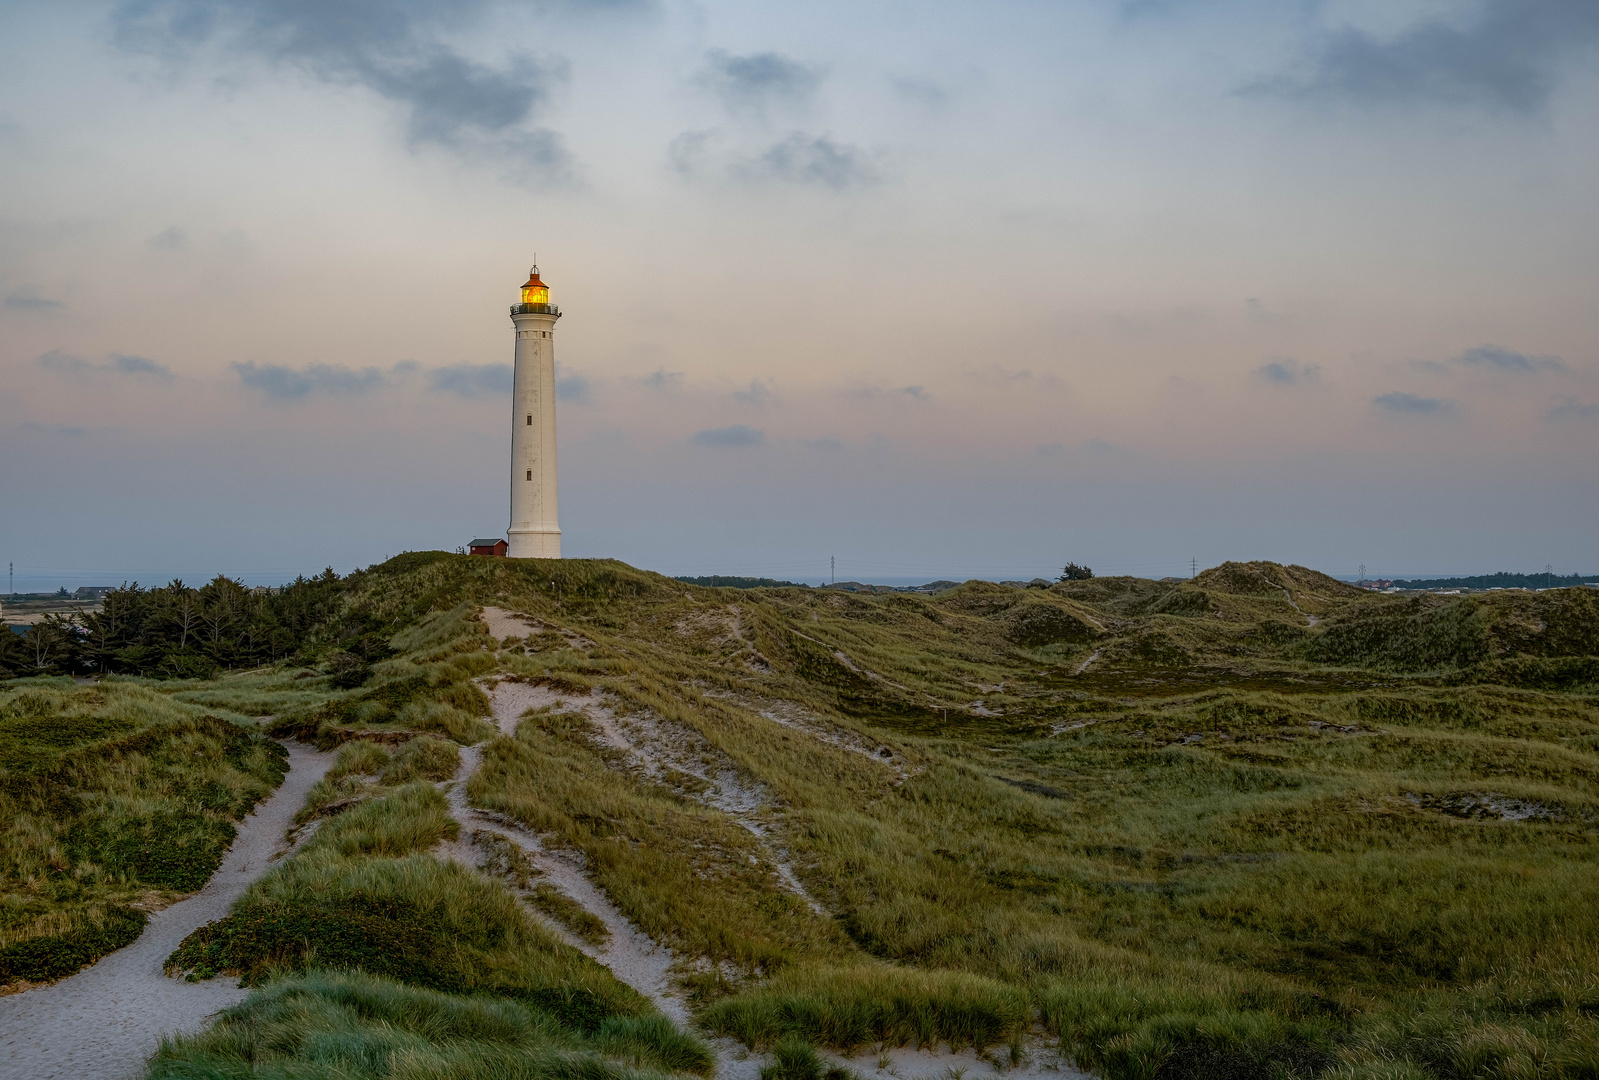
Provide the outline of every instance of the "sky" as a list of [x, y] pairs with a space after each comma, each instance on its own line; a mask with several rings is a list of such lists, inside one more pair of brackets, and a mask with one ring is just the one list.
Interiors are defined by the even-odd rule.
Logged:
[[563, 550], [677, 574], [727, 573], [810, 579], [905, 580], [1049, 575], [1070, 559], [1104, 573], [1177, 576], [1228, 559], [1277, 559], [1348, 577], [1511, 571], [1599, 572], [1599, 12], [1592, 0], [1123, 0], [711, 3], [670, 0], [5, 0], [0, 6], [0, 559], [16, 563], [17, 589], [232, 575], [263, 583], [504, 533], [508, 518], [511, 326], [506, 310], [535, 258], [563, 313], [556, 337]]

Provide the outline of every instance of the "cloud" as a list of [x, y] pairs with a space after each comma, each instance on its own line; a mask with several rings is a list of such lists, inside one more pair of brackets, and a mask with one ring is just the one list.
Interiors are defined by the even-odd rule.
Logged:
[[942, 113], [948, 110], [952, 102], [952, 95], [945, 87], [931, 80], [913, 77], [896, 77], [891, 82], [894, 90], [900, 98], [930, 113]]
[[282, 365], [256, 363], [252, 362], [232, 364], [243, 385], [259, 390], [270, 398], [281, 401], [298, 401], [314, 395], [363, 395], [388, 387], [397, 376], [414, 370], [414, 365], [399, 365], [387, 372], [374, 367], [354, 369], [340, 365], [311, 365], [298, 369]]
[[1291, 357], [1278, 357], [1255, 369], [1251, 375], [1262, 381], [1276, 385], [1290, 386], [1299, 384], [1314, 385], [1320, 382], [1320, 366], [1315, 364], [1303, 364]]
[[56, 350], [52, 350], [38, 357], [39, 364], [47, 369], [78, 374], [95, 374], [114, 373], [147, 377], [159, 382], [167, 382], [173, 379], [172, 371], [167, 365], [139, 356], [119, 354], [110, 354], [102, 364]]
[[880, 177], [868, 154], [860, 148], [836, 142], [826, 136], [815, 136], [796, 132], [753, 158], [733, 163], [729, 171], [735, 178], [751, 184], [779, 183], [823, 187], [838, 191], [875, 185]]
[[668, 144], [667, 157], [671, 168], [686, 180], [721, 177], [752, 187], [783, 185], [818, 187], [838, 191], [875, 186], [881, 179], [873, 154], [853, 145], [837, 142], [827, 136], [817, 136], [798, 132], [753, 154], [729, 146], [722, 131], [715, 129], [683, 131]]
[[985, 368], [964, 370], [963, 374], [974, 381], [986, 385], [1006, 385], [1025, 384], [1030, 388], [1059, 388], [1061, 384], [1057, 377], [1048, 373], [1036, 374], [1030, 369], [1013, 369], [999, 363], [993, 363]]
[[24, 421], [16, 426], [21, 430], [40, 435], [76, 438], [85, 435], [88, 429], [81, 426], [58, 424], [49, 424], [30, 421]]
[[850, 396], [870, 400], [878, 399], [890, 394], [906, 396], [919, 401], [930, 401], [932, 396], [922, 385], [912, 385], [888, 390], [878, 386], [865, 386], [852, 388], [845, 392]]
[[4, 305], [7, 309], [23, 311], [48, 311], [62, 308], [63, 304], [59, 301], [49, 299], [39, 296], [36, 290], [27, 287], [11, 291], [4, 299]]
[[1500, 371], [1521, 374], [1543, 371], [1564, 371], [1569, 370], [1565, 362], [1557, 356], [1531, 356], [1494, 345], [1484, 345], [1466, 350], [1454, 359], [1457, 363]]
[[511, 365], [501, 364], [473, 365], [463, 364], [430, 369], [427, 374], [427, 382], [430, 389], [470, 399], [509, 396], [513, 386], [513, 370]]
[[1474, 20], [1462, 25], [1439, 18], [1423, 20], [1389, 40], [1346, 26], [1326, 34], [1314, 45], [1305, 74], [1261, 83], [1251, 90], [1356, 102], [1371, 105], [1420, 102], [1478, 106], [1515, 114], [1531, 115], [1545, 108], [1565, 57], [1599, 47], [1599, 5], [1590, 0], [1484, 0]]
[[693, 179], [707, 173], [712, 152], [712, 145], [720, 138], [720, 132], [713, 130], [683, 131], [669, 143], [667, 153], [669, 162], [674, 170], [685, 179]]
[[570, 401], [577, 404], [588, 404], [591, 399], [591, 385], [589, 379], [580, 375], [572, 374], [558, 377], [556, 381], [556, 397], [560, 400]]
[[769, 110], [778, 107], [799, 108], [809, 103], [823, 78], [821, 71], [774, 52], [768, 52], [739, 56], [717, 49], [706, 53], [706, 65], [694, 80], [716, 95], [730, 112], [764, 117]]
[[1455, 405], [1451, 400], [1440, 398], [1428, 398], [1405, 392], [1390, 392], [1373, 398], [1374, 407], [1387, 412], [1398, 414], [1444, 414], [1454, 411]]
[[703, 430], [694, 434], [690, 440], [694, 445], [709, 447], [739, 447], [763, 445], [766, 441], [764, 431], [745, 425], [739, 424], [721, 428]]
[[640, 383], [653, 390], [665, 390], [682, 384], [685, 374], [681, 372], [669, 372], [663, 369], [659, 369], [655, 372], [639, 379]]
[[113, 354], [110, 360], [110, 366], [122, 373], [138, 375], [147, 375], [163, 381], [172, 379], [172, 374], [168, 366], [139, 356]]
[[765, 406], [771, 398], [771, 391], [762, 380], [756, 379], [751, 381], [748, 390], [733, 391], [733, 398], [740, 403], [758, 406]]
[[175, 252], [185, 250], [189, 243], [187, 233], [178, 226], [174, 225], [167, 228], [147, 241], [147, 245], [154, 250]]
[[844, 444], [841, 439], [831, 436], [826, 436], [814, 439], [797, 439], [798, 444], [808, 449], [826, 452], [834, 452], [844, 449]]
[[1567, 397], [1547, 412], [1545, 419], [1552, 422], [1560, 422], [1576, 420], [1599, 420], [1599, 403], [1585, 404], [1571, 397]]
[[445, 43], [443, 35], [470, 25], [491, 7], [485, 0], [398, 0], [392, 4], [369, 0], [125, 0], [114, 16], [116, 40], [122, 47], [178, 59], [210, 43], [308, 73], [331, 84], [361, 86], [407, 109], [411, 145], [431, 144], [449, 148], [472, 160], [492, 160], [520, 179], [568, 182], [573, 172], [571, 158], [556, 132], [524, 126], [567, 77], [565, 61], [517, 56], [493, 68], [460, 53]]

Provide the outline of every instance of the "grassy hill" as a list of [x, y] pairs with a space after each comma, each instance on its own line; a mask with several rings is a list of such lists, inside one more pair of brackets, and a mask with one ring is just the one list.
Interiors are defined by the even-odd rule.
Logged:
[[[52, 694], [54, 716], [111, 715], [88, 695], [129, 695], [240, 730], [306, 738], [349, 757], [314, 800], [328, 835], [251, 890], [233, 919], [186, 943], [178, 968], [284, 978], [213, 1035], [172, 1051], [170, 1076], [264, 1038], [288, 994], [349, 996], [319, 970], [360, 968], [362, 993], [508, 1003], [561, 1028], [547, 1045], [596, 1054], [603, 1024], [642, 1024], [652, 1010], [528, 919], [503, 878], [445, 870], [428, 852], [448, 831], [426, 782], [439, 744], [481, 744], [468, 799], [574, 853], [629, 921], [674, 951], [677, 977], [703, 1030], [764, 1048], [792, 1038], [834, 1049], [907, 1041], [1018, 1047], [1043, 1031], [1088, 1067], [1118, 1080], [1199, 1080], [1211, 1077], [1568, 1077], [1599, 1075], [1599, 886], [1593, 851], [1599, 812], [1599, 597], [1589, 590], [1404, 598], [1371, 594], [1301, 567], [1229, 562], [1182, 583], [1106, 577], [1026, 591], [974, 581], [937, 595], [698, 587], [608, 561], [532, 562], [411, 553], [342, 580], [324, 618], [390, 642], [363, 685], [290, 665], [180, 684], [121, 677], [76, 690], [60, 681], [16, 680], [0, 698], [6, 789], [27, 769], [47, 772], [66, 794], [30, 810], [32, 823], [95, 800], [93, 779], [33, 750], [52, 728], [36, 701]], [[45, 889], [23, 854], [37, 827], [5, 814], [8, 950], [78, 899]], [[494, 734], [481, 686], [497, 678], [546, 687], [566, 704], [529, 711], [513, 736]], [[83, 728], [71, 752], [108, 776], [123, 771], [116, 733]], [[486, 604], [529, 615], [528, 633], [495, 641], [475, 615]], [[704, 1070], [699, 1050], [635, 1050], [637, 1067]], [[94, 858], [59, 846], [66, 876], [87, 881]], [[103, 898], [118, 903], [143, 881], [128, 870]], [[193, 760], [227, 761], [222, 738]], [[301, 1062], [314, 1039], [275, 1052]]]

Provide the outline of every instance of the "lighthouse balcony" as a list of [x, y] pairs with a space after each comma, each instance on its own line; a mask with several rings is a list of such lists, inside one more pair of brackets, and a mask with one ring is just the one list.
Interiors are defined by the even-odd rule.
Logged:
[[537, 303], [522, 303], [511, 306], [510, 311], [512, 315], [523, 314], [542, 314], [560, 317], [560, 311], [557, 305]]

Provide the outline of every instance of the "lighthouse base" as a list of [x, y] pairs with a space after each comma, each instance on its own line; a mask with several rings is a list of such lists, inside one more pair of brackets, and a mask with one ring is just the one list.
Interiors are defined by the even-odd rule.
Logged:
[[507, 534], [508, 545], [507, 558], [561, 559], [561, 531], [557, 529], [510, 529]]

